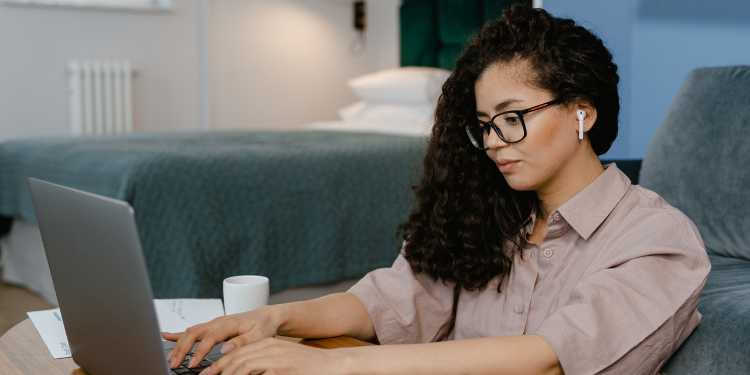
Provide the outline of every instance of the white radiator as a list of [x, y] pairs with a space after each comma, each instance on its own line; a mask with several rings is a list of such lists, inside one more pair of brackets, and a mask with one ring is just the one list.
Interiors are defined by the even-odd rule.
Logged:
[[70, 117], [71, 131], [76, 135], [109, 135], [127, 133], [133, 131], [132, 82], [134, 72], [129, 61], [71, 61], [68, 66], [69, 78], [70, 106]]

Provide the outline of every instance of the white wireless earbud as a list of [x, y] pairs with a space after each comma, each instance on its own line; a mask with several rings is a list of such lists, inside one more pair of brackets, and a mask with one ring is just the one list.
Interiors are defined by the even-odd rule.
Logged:
[[586, 116], [586, 112], [582, 110], [578, 109], [576, 112], [577, 117], [579, 126], [578, 133], [578, 135], [579, 141], [583, 140], [583, 135], [584, 131], [583, 130], [584, 120]]

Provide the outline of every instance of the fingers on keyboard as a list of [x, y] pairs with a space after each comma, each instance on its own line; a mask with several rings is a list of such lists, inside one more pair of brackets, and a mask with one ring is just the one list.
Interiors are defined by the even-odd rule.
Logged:
[[193, 357], [194, 353], [190, 352], [191, 353], [187, 353], [186, 358], [180, 363], [178, 367], [170, 369], [173, 374], [183, 375], [194, 374], [199, 374], [202, 370], [211, 365], [211, 361], [204, 359], [200, 361], [197, 365], [192, 368], [188, 367], [189, 362]]

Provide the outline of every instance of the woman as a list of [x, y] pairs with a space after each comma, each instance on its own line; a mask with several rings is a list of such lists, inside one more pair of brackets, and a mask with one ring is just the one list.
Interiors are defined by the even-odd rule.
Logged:
[[[619, 105], [617, 68], [601, 40], [571, 20], [552, 17], [543, 10], [515, 7], [505, 12], [502, 18], [485, 26], [463, 52], [440, 97], [423, 179], [416, 188], [417, 206], [399, 230], [405, 243], [393, 266], [372, 271], [348, 291], [308, 301], [275, 305], [197, 325], [180, 334], [163, 334], [166, 339], [179, 341], [170, 358], [175, 366], [195, 341], [199, 341], [193, 365], [217, 343], [229, 339], [222, 348], [227, 354], [205, 373], [242, 374], [460, 374], [654, 374], [701, 321], [696, 303], [710, 268], [701, 237], [692, 221], [653, 192], [631, 183], [615, 164], [602, 165], [597, 156], [607, 151], [617, 135]], [[330, 350], [315, 349], [271, 338], [275, 334], [299, 337], [326, 337], [347, 335], [388, 345]]]

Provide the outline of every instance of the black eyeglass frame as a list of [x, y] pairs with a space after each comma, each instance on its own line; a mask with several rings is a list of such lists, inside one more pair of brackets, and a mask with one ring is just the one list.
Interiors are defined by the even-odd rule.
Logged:
[[[550, 101], [543, 103], [521, 110], [511, 110], [498, 113], [493, 116], [488, 121], [484, 121], [479, 120], [479, 124], [482, 134], [489, 134], [488, 128], [492, 128], [499, 137], [506, 143], [517, 143], [522, 141], [527, 135], [527, 131], [525, 121], [523, 115], [532, 112], [540, 110], [563, 102], [563, 98], [557, 98]], [[497, 117], [509, 113], [516, 114], [520, 119], [523, 131], [523, 136], [519, 139], [515, 141], [508, 141], [503, 135], [501, 129], [493, 122]], [[476, 125], [466, 125], [465, 130], [472, 145], [479, 150], [485, 151], [489, 149], [488, 147], [481, 148], [471, 134], [471, 127]]]

